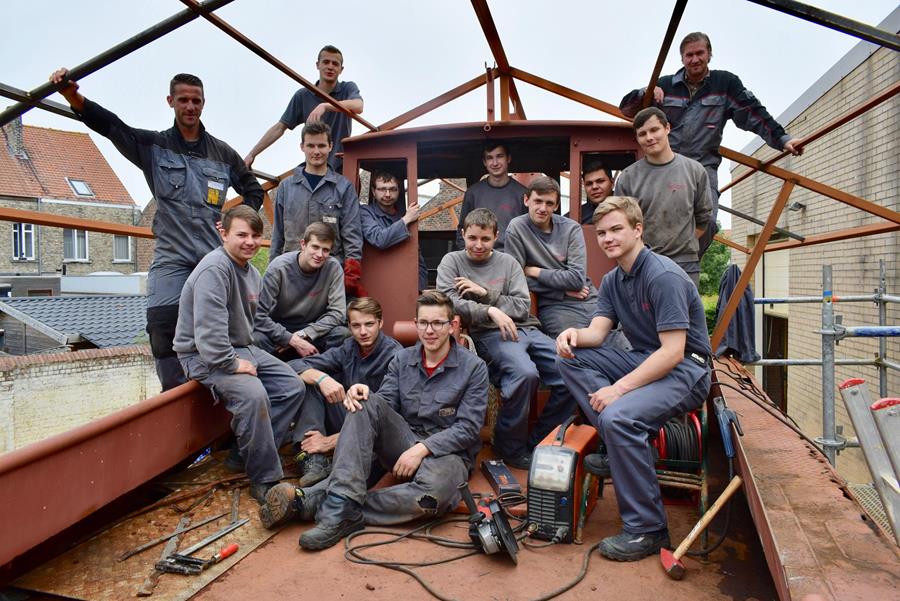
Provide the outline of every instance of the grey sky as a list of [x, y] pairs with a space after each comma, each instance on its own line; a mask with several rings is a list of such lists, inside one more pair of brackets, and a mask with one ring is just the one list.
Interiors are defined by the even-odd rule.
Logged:
[[[344, 78], [357, 82], [366, 101], [364, 118], [379, 124], [483, 72], [485, 62], [494, 62], [469, 1], [345, 1], [324, 12], [319, 3], [272, 0], [238, 0], [216, 13], [310, 80], [317, 78], [314, 64], [318, 48], [330, 42], [345, 53]], [[242, 156], [280, 116], [297, 85], [201, 18], [81, 81], [83, 94], [116, 112], [129, 125], [157, 130], [172, 126], [172, 112], [165, 103], [168, 79], [176, 72], [193, 72], [204, 80], [207, 102], [202, 119], [210, 132], [233, 146]], [[658, 0], [626, 1], [578, 1], [497, 0], [489, 2], [510, 64], [614, 104], [629, 90], [647, 84], [674, 2]], [[662, 73], [671, 73], [680, 67], [676, 43], [689, 31], [708, 32], [714, 46], [711, 67], [734, 71], [776, 117], [859, 40], [741, 0], [693, 0], [689, 2]], [[5, 0], [5, 33], [0, 39], [0, 82], [26, 90], [37, 86], [55, 67], [76, 65], [183, 8], [176, 0], [49, 2], [45, 0]], [[613, 118], [519, 82], [524, 105], [530, 119], [601, 120]], [[411, 123], [415, 125], [483, 120], [486, 112], [483, 88]], [[869, 0], [851, 3], [839, 0], [819, 0], [815, 5], [875, 26], [897, 6], [895, 0]], [[140, 206], [151, 197], [141, 173], [100, 136], [91, 136]], [[299, 127], [259, 156], [254, 166], [269, 173], [282, 173], [299, 162]], [[23, 117], [26, 124], [87, 132], [79, 123], [35, 109]], [[728, 125], [723, 143], [739, 150], [754, 136]], [[720, 183], [728, 181], [727, 169], [720, 169]], [[356, 123], [353, 134], [365, 131]]]

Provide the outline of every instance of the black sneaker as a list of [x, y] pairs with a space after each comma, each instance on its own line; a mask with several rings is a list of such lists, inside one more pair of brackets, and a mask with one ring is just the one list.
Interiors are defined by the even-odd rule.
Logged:
[[309, 487], [325, 479], [331, 473], [332, 462], [330, 457], [319, 453], [314, 453], [306, 456], [300, 464], [302, 476], [299, 483], [300, 487]]
[[315, 519], [318, 508], [324, 499], [326, 493], [324, 489], [310, 493], [283, 481], [269, 490], [265, 499], [265, 504], [259, 508], [259, 517], [263, 526], [267, 529], [271, 529], [291, 521], [311, 521]]
[[609, 456], [605, 453], [598, 453], [587, 454], [584, 459], [584, 467], [586, 471], [601, 478], [611, 478], [611, 472], [609, 466]]
[[657, 554], [661, 549], [670, 547], [670, 541], [668, 529], [655, 532], [635, 534], [623, 532], [618, 535], [603, 539], [599, 546], [599, 553], [609, 559], [617, 561], [636, 561], [648, 556]]
[[264, 505], [266, 502], [266, 496], [269, 490], [277, 485], [279, 482], [268, 482], [270, 483], [250, 484], [249, 490], [251, 497], [255, 499], [260, 505]]
[[346, 498], [332, 494], [328, 494], [320, 506], [317, 516], [317, 522], [316, 527], [302, 534], [299, 540], [299, 545], [303, 548], [309, 550], [320, 550], [332, 547], [343, 538], [365, 528], [361, 506], [356, 502]]
[[502, 456], [500, 457], [507, 467], [529, 471], [533, 455], [530, 451], [523, 454], [516, 456]]

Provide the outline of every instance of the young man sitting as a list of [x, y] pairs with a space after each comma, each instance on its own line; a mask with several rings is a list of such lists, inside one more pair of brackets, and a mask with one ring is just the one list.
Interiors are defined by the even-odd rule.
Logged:
[[379, 390], [390, 362], [402, 345], [382, 331], [382, 307], [374, 298], [365, 297], [355, 299], [348, 304], [347, 315], [351, 336], [340, 345], [321, 353], [290, 361], [289, 365], [295, 370], [306, 385], [306, 395], [294, 427], [294, 444], [303, 457], [300, 462], [302, 475], [300, 487], [310, 486], [327, 477], [331, 469], [330, 454], [336, 446], [346, 413], [342, 404], [346, 391], [354, 384], [363, 384], [371, 390]]
[[[323, 549], [333, 546], [342, 538], [363, 528], [364, 524], [385, 525], [441, 515], [456, 506], [461, 498], [457, 486], [467, 480], [480, 447], [479, 431], [483, 423], [487, 402], [487, 369], [483, 361], [458, 345], [451, 337], [452, 302], [440, 292], [426, 291], [416, 302], [416, 325], [419, 341], [414, 347], [401, 349], [394, 357], [377, 394], [361, 383], [352, 386], [342, 403], [348, 412], [337, 444], [331, 476], [311, 488], [297, 489], [286, 482], [270, 490], [260, 514], [263, 526], [271, 528], [293, 519], [316, 520], [316, 527], [304, 533], [298, 542], [305, 549]], [[396, 485], [366, 492], [366, 481], [375, 458], [398, 479], [408, 481]]]
[[[557, 370], [555, 346], [552, 340], [539, 330], [539, 321], [529, 314], [530, 298], [525, 276], [519, 263], [510, 255], [492, 250], [498, 234], [496, 217], [487, 209], [476, 209], [467, 215], [462, 231], [466, 250], [447, 253], [438, 267], [437, 287], [453, 300], [455, 310], [468, 325], [479, 355], [489, 364], [493, 383], [498, 386], [503, 399], [494, 433], [493, 450], [511, 467], [526, 469], [530, 466], [532, 448], [571, 414], [575, 405]], [[529, 436], [528, 427], [529, 406], [541, 382], [552, 390], [548, 402]]]
[[263, 287], [256, 312], [255, 337], [258, 346], [286, 360], [311, 355], [341, 344], [349, 334], [344, 324], [346, 304], [342, 267], [339, 262], [330, 256], [335, 236], [333, 229], [323, 222], [314, 222], [305, 229], [299, 250], [280, 255], [271, 261], [263, 279]]
[[245, 205], [238, 205], [225, 213], [222, 224], [222, 245], [205, 256], [187, 279], [180, 298], [179, 311], [174, 340], [174, 348], [187, 376], [209, 388], [216, 402], [222, 402], [233, 417], [231, 424], [251, 484], [250, 493], [262, 505], [267, 491], [283, 477], [278, 448], [299, 408], [302, 398], [301, 384], [287, 365], [253, 345], [253, 322], [260, 286], [260, 274], [249, 262], [260, 247], [264, 224], [256, 211]]
[[[648, 437], [673, 417], [698, 408], [706, 398], [710, 388], [710, 347], [702, 301], [689, 276], [673, 261], [646, 248], [643, 241], [643, 216], [635, 198], [612, 196], [598, 206], [594, 218], [598, 242], [604, 253], [617, 262], [617, 267], [605, 275], [599, 291], [596, 315], [588, 328], [568, 328], [557, 337], [560, 372], [579, 405], [598, 430], [608, 455], [589, 455], [584, 461], [591, 471], [611, 474], [624, 532], [601, 541], [599, 552], [610, 559], [629, 562], [654, 554], [670, 544], [665, 514]], [[620, 323], [633, 348], [630, 352], [601, 345], [616, 323]]]

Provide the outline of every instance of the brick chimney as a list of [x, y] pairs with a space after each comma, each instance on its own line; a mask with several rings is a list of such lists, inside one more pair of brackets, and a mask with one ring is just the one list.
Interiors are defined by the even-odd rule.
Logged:
[[13, 121], [3, 126], [3, 132], [6, 139], [6, 145], [9, 152], [12, 156], [22, 159], [28, 158], [24, 143], [23, 126], [21, 116], [17, 116]]

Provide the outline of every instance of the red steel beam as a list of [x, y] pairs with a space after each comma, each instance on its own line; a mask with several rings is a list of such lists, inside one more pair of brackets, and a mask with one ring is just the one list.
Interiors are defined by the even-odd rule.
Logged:
[[[801, 148], [822, 137], [860, 116], [876, 106], [900, 93], [900, 81], [896, 83], [864, 102], [854, 107], [816, 131], [800, 139], [798, 146]], [[719, 190], [720, 194], [741, 182], [758, 171], [754, 168], [734, 179]], [[775, 163], [791, 153], [783, 151], [762, 163], [767, 166]]]
[[229, 431], [230, 416], [221, 404], [214, 405], [207, 389], [192, 381], [116, 412], [55, 436], [0, 455], [0, 529], [4, 541], [0, 548], [0, 565], [4, 565], [54, 535], [169, 469]]
[[[383, 131], [392, 130], [411, 121], [460, 97], [478, 88], [486, 83], [486, 74], [481, 74], [470, 80], [382, 124], [378, 127], [379, 131]], [[491, 75], [497, 76], [500, 72], [494, 68]]]
[[723, 157], [731, 160], [757, 169], [765, 173], [786, 181], [790, 180], [800, 186], [877, 216], [889, 221], [900, 224], [900, 213], [809, 178], [773, 165], [766, 165], [760, 160], [726, 148], [721, 147], [720, 152]]
[[900, 225], [893, 223], [883, 223], [843, 229], [818, 235], [806, 236], [803, 241], [791, 240], [767, 245], [764, 252], [769, 252], [788, 249], [828, 243], [838, 241], [879, 234], [892, 232], [900, 230]]
[[318, 89], [315, 85], [304, 78], [298, 73], [219, 17], [213, 13], [203, 12], [202, 6], [195, 0], [179, 0], [192, 10], [199, 14], [215, 26], [271, 65], [342, 112], [363, 125], [371, 131], [376, 131], [377, 127], [355, 113], [339, 104], [337, 100], [330, 95]]
[[451, 208], [463, 202], [463, 196], [457, 196], [439, 205], [421, 213], [420, 212], [419, 219], [420, 221], [437, 214], [443, 211]]
[[744, 292], [750, 280], [780, 217], [785, 207], [795, 184], [793, 181], [786, 180], [783, 184], [761, 233], [746, 263], [738, 281], [730, 296], [724, 311], [715, 327], [711, 341], [711, 347], [714, 354], [724, 336], [726, 329], [743, 297]]
[[746, 254], [752, 254], [750, 249], [731, 240], [722, 236], [717, 234], [713, 239], [725, 245], [735, 249]]
[[629, 121], [631, 120], [624, 115], [618, 107], [590, 96], [517, 68], [511, 67], [509, 72], [514, 78], [587, 106], [616, 117]]
[[677, 0], [657, 58], [655, 66], [641, 103], [641, 108], [649, 107], [653, 98], [653, 92], [666, 59], [668, 53], [687, 3], [687, 0]]
[[[494, 58], [502, 75], [509, 75], [511, 67], [502, 45], [497, 29], [486, 0], [471, 0], [474, 9]], [[515, 106], [515, 112], [518, 119], [525, 119], [524, 109], [514, 81], [510, 78], [509, 85], [510, 98]]]
[[486, 77], [487, 81], [486, 86], [486, 119], [488, 123], [492, 123], [495, 119], [495, 90], [494, 79], [491, 75], [491, 69], [486, 67]]

